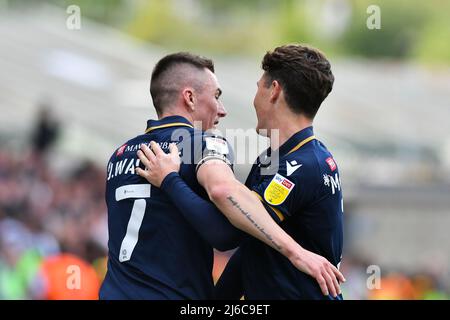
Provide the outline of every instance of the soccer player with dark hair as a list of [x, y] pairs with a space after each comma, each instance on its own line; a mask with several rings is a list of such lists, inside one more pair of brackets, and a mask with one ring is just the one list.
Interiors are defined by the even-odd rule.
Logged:
[[[332, 90], [334, 79], [329, 62], [320, 50], [300, 45], [286, 45], [277, 48], [264, 56], [262, 63], [263, 75], [257, 83], [258, 90], [253, 101], [258, 120], [257, 129], [258, 133], [271, 132], [271, 129], [279, 129], [279, 139], [271, 139], [271, 145], [266, 154], [278, 149], [279, 167], [275, 174], [262, 176], [260, 170], [264, 165], [259, 158], [253, 166], [245, 184], [258, 195], [274, 219], [290, 236], [304, 248], [323, 256], [337, 268], [340, 264], [343, 245], [343, 198], [338, 167], [332, 155], [314, 135], [312, 124], [320, 105]], [[333, 299], [333, 296], [324, 296], [316, 282], [312, 277], [294, 268], [287, 259], [271, 248], [247, 236], [231, 260], [218, 283], [216, 290], [219, 298], [239, 298], [243, 292], [248, 299]], [[335, 299], [342, 299], [342, 295], [338, 295]]]

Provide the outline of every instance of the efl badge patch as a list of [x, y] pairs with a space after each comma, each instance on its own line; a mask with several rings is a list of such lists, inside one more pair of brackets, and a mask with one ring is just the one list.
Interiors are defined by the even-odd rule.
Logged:
[[332, 171], [336, 170], [337, 167], [335, 163], [333, 158], [331, 157], [330, 157], [325, 160], [329, 166], [331, 170]]
[[274, 205], [279, 205], [283, 203], [286, 199], [293, 188], [294, 188], [295, 184], [286, 178], [281, 175], [277, 173], [269, 184], [264, 192], [264, 198], [269, 204]]
[[220, 154], [224, 154], [223, 155], [230, 153], [229, 152], [228, 146], [225, 140], [219, 138], [211, 137], [207, 137], [205, 138], [206, 144], [206, 148], [209, 150], [214, 151]]

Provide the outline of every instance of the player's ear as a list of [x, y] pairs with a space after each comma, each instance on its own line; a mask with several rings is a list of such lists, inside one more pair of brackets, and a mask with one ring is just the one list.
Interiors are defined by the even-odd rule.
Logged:
[[183, 99], [185, 103], [185, 104], [191, 112], [195, 111], [195, 104], [196, 100], [195, 96], [194, 91], [192, 88], [186, 87], [182, 92]]
[[271, 103], [275, 103], [279, 97], [281, 93], [282, 89], [278, 81], [277, 80], [273, 80], [271, 84], [271, 88], [270, 101]]

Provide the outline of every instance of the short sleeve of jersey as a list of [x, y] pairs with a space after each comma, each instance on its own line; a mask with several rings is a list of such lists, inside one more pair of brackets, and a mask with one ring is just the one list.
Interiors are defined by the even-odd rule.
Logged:
[[[287, 163], [280, 164], [278, 172], [274, 175], [268, 175], [259, 177], [258, 182], [252, 186], [252, 189], [258, 196], [276, 222], [280, 223], [289, 217], [300, 213], [305, 205], [312, 199], [314, 190], [314, 174], [307, 171], [314, 168], [307, 168], [300, 165], [293, 173], [287, 171]], [[289, 171], [294, 170], [290, 166]]]

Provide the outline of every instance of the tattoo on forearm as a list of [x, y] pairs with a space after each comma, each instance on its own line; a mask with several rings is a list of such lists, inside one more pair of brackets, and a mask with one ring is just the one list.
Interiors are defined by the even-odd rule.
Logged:
[[228, 196], [227, 198], [231, 203], [234, 207], [235, 207], [253, 224], [264, 236], [267, 239], [273, 244], [278, 251], [282, 251], [282, 247], [274, 240], [273, 239], [271, 235], [269, 234], [253, 220], [251, 214], [248, 212], [242, 209], [242, 208], [239, 204], [232, 196]]

